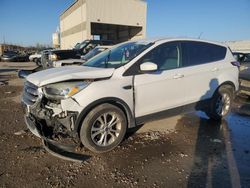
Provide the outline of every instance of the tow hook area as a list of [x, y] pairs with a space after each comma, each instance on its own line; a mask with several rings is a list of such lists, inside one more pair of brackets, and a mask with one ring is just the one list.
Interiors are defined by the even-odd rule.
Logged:
[[31, 116], [25, 116], [25, 120], [28, 127], [33, 133], [37, 133], [35, 135], [41, 138], [42, 140], [43, 145], [46, 151], [50, 153], [52, 155], [58, 157], [62, 159], [71, 161], [76, 162], [82, 162], [92, 157], [83, 153], [81, 147], [83, 146], [79, 146], [79, 142], [77, 142], [73, 136], [65, 134], [61, 132], [55, 133], [48, 127], [41, 122], [37, 121], [36, 119]]

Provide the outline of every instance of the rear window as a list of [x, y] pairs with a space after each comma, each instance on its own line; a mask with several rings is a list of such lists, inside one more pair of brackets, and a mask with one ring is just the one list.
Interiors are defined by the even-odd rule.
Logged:
[[183, 64], [184, 68], [186, 66], [198, 65], [212, 62], [217, 61], [223, 60], [225, 58], [227, 49], [224, 47], [218, 45], [202, 42], [187, 41], [182, 43]]

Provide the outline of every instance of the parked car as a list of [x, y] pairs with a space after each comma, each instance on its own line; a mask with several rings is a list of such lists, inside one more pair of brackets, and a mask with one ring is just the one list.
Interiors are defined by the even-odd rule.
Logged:
[[36, 52], [36, 53], [29, 56], [29, 60], [35, 62], [38, 60], [36, 59], [41, 59], [41, 55], [42, 51], [40, 51]]
[[34, 62], [39, 66], [41, 66], [41, 58], [43, 53], [47, 53], [51, 50], [53, 50], [53, 48], [47, 48], [49, 49], [45, 49], [37, 52], [36, 53], [29, 56], [29, 60]]
[[61, 60], [72, 59], [80, 59], [81, 57], [81, 56], [85, 55], [97, 46], [102, 45], [112, 45], [113, 43], [112, 41], [96, 40], [86, 40], [81, 43], [78, 43], [73, 49], [63, 50], [53, 50], [49, 52], [49, 54], [47, 62], [44, 62], [43, 65], [44, 68], [52, 67], [53, 66], [53, 62]]
[[31, 69], [22, 69], [18, 71], [18, 77], [23, 79], [24, 78], [25, 78], [29, 75], [36, 72], [43, 70], [42, 67], [39, 66], [35, 68], [30, 70]]
[[250, 53], [249, 53], [233, 52], [233, 54], [235, 58], [239, 63], [240, 61], [241, 67], [240, 65], [240, 70], [242, 70], [246, 69], [250, 67]]
[[24, 61], [28, 61], [28, 55], [25, 53], [21, 53], [13, 51], [5, 51], [1, 57], [1, 61], [9, 62]]
[[246, 70], [242, 70], [239, 75], [239, 81], [240, 85], [239, 94], [241, 94], [246, 95], [250, 97], [250, 69], [244, 69]]
[[239, 70], [230, 49], [223, 44], [195, 39], [174, 38], [168, 39], [130, 41], [118, 45], [94, 57], [81, 66], [72, 66], [50, 69], [29, 75], [25, 84], [22, 102], [26, 111], [25, 120], [30, 131], [39, 137], [52, 139], [55, 134], [62, 133], [76, 139], [91, 151], [99, 153], [110, 151], [122, 141], [127, 130], [148, 121], [193, 110], [203, 110], [211, 119], [220, 120], [226, 117], [230, 110], [235, 92], [239, 89], [238, 76]]
[[40, 66], [44, 69], [47, 69], [48, 68], [49, 56], [51, 50], [47, 50], [42, 52], [41, 61], [41, 65], [38, 66]]
[[18, 53], [14, 51], [5, 51], [1, 57], [1, 61], [9, 62], [13, 62], [16, 61], [16, 57], [18, 56]]
[[102, 52], [112, 47], [110, 46], [98, 46], [96, 47], [88, 53], [85, 55], [80, 57], [82, 58], [78, 59], [70, 59], [55, 61], [53, 63], [52, 67], [58, 67], [74, 65], [80, 65], [84, 63], [88, 60]]
[[16, 61], [21, 62], [28, 62], [29, 60], [29, 55], [25, 53], [22, 53], [18, 55], [16, 59]]

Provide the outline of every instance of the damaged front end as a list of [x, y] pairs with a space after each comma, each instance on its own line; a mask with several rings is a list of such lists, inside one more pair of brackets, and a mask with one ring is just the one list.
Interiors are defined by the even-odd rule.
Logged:
[[[78, 111], [71, 110], [67, 110], [63, 109], [61, 102], [63, 98], [58, 97], [56, 91], [51, 91], [50, 91], [52, 87], [47, 87], [39, 88], [30, 82], [26, 81], [24, 88], [22, 99], [22, 103], [24, 107], [25, 111], [25, 120], [28, 127], [32, 133], [41, 138], [45, 140], [46, 139], [55, 140], [60, 142], [60, 141], [69, 139], [75, 143], [79, 143], [79, 139], [75, 125], [76, 119], [78, 115]], [[74, 105], [79, 105], [72, 100]], [[53, 96], [53, 92], [56, 94], [57, 95]]]

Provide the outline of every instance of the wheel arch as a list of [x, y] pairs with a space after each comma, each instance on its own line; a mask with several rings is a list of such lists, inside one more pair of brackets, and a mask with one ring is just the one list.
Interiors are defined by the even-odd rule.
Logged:
[[213, 94], [211, 98], [214, 98], [212, 97], [216, 94], [219, 89], [220, 88], [224, 86], [227, 87], [229, 86], [230, 88], [230, 85], [233, 89], [233, 96], [234, 96], [236, 91], [236, 87], [234, 83], [231, 81], [225, 81], [221, 83], [216, 89]]
[[127, 123], [127, 128], [130, 128], [135, 127], [135, 123], [134, 116], [131, 110], [127, 104], [121, 99], [114, 97], [107, 97], [105, 98], [99, 99], [95, 101], [90, 104], [85, 108], [84, 108], [78, 116], [76, 120], [75, 127], [74, 125], [74, 130], [78, 132], [76, 133], [79, 133], [81, 126], [82, 122], [89, 112], [96, 107], [102, 104], [106, 103], [111, 104], [118, 107], [119, 108], [123, 111], [127, 119], [128, 125]]
[[236, 90], [236, 88], [235, 84], [231, 81], [226, 81], [222, 83], [221, 83], [218, 88], [216, 89], [219, 90], [217, 89], [223, 86], [231, 86], [233, 89], [234, 94]]

